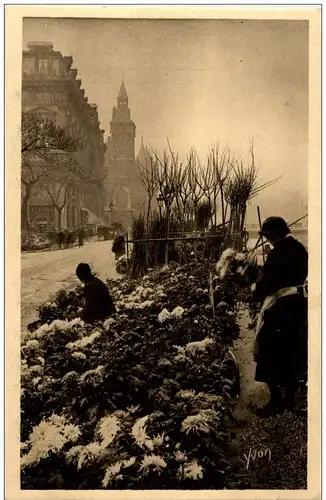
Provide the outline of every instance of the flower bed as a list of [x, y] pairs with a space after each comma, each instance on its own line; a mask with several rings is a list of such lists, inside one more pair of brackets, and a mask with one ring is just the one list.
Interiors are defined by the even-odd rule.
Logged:
[[32, 232], [28, 232], [28, 233], [23, 234], [21, 240], [21, 250], [24, 251], [29, 251], [42, 250], [47, 249], [51, 247], [51, 243], [48, 238], [44, 235], [42, 234], [37, 234]]
[[236, 298], [228, 288], [227, 280], [219, 283], [214, 291], [217, 317], [213, 317], [208, 290], [208, 267], [194, 264], [190, 267], [171, 266], [151, 273], [140, 280], [109, 281], [109, 286], [117, 306], [117, 314], [102, 324], [87, 326], [79, 318], [69, 322], [65, 319], [82, 305], [82, 291], [80, 287], [68, 294], [62, 291], [50, 302], [40, 307], [38, 329], [23, 335], [21, 389], [22, 488], [27, 489], [222, 489], [225, 484], [225, 474], [229, 467], [226, 458], [226, 418], [232, 405], [232, 381], [223, 361], [228, 349], [239, 330], [236, 321]]

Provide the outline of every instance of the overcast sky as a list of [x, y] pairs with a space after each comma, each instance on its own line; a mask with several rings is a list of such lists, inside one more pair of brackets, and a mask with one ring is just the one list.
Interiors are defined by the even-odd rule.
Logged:
[[201, 157], [205, 158], [208, 146], [218, 139], [221, 145], [227, 144], [246, 160], [250, 137], [254, 137], [261, 182], [283, 175], [277, 186], [268, 190], [253, 203], [260, 204], [264, 217], [276, 212], [290, 219], [303, 210], [307, 194], [308, 164], [308, 108], [309, 34], [308, 23], [301, 21], [144, 20], [40, 19], [24, 19], [23, 32], [23, 44], [33, 41], [52, 41], [55, 49], [73, 57], [73, 67], [77, 69], [89, 101], [97, 104], [102, 129], [109, 135], [109, 124], [123, 74], [132, 116], [137, 128], [136, 151], [138, 151], [141, 137], [160, 151], [164, 148], [168, 137], [174, 150], [185, 156], [190, 147], [195, 146]]

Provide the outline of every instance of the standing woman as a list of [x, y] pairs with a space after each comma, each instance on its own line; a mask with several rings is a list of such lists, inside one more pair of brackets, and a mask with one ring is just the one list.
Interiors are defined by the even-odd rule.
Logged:
[[294, 399], [300, 380], [306, 380], [307, 374], [307, 361], [308, 305], [306, 283], [308, 272], [308, 253], [304, 246], [292, 236], [285, 220], [279, 217], [270, 217], [264, 221], [260, 234], [268, 240], [272, 247], [258, 279], [253, 286], [253, 298], [261, 304], [261, 310], [257, 324], [257, 332], [254, 351], [254, 358], [257, 364], [255, 377], [256, 381], [264, 382], [268, 384], [271, 396], [270, 401], [264, 408], [255, 411], [262, 417], [281, 412], [285, 409], [291, 410], [294, 405]]

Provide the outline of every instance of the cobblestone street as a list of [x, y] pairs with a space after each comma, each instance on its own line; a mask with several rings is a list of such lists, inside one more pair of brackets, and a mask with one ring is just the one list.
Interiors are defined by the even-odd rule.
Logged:
[[72, 289], [78, 284], [78, 280], [75, 275], [75, 269], [79, 262], [86, 262], [90, 264], [93, 271], [97, 274], [100, 279], [104, 279], [116, 277], [115, 262], [114, 255], [111, 251], [112, 241], [96, 241], [94, 242], [86, 242], [83, 248], [76, 247], [60, 250], [42, 251], [27, 253], [22, 253], [21, 260], [21, 318], [22, 330], [31, 321], [37, 318], [37, 310], [38, 306], [61, 288]]

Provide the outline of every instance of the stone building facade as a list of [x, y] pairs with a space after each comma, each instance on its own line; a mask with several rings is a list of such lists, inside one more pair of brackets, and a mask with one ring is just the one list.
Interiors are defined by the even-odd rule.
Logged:
[[[104, 133], [100, 126], [96, 105], [88, 102], [81, 80], [77, 76], [77, 69], [72, 69], [73, 59], [69, 56], [64, 56], [58, 51], [53, 50], [53, 43], [34, 43], [27, 44], [27, 50], [23, 50], [22, 73], [22, 112], [34, 112], [54, 121], [59, 126], [65, 129], [71, 138], [80, 140], [83, 144], [83, 150], [70, 154], [77, 164], [76, 174], [67, 193], [67, 200], [61, 216], [61, 227], [70, 229], [84, 225], [90, 222], [90, 218], [103, 219], [106, 194], [103, 180], [105, 176], [104, 161], [105, 150]], [[29, 204], [29, 220], [33, 226], [47, 228], [52, 225], [56, 227], [60, 226], [57, 213], [50, 198], [38, 190], [37, 185], [32, 194]], [[60, 173], [56, 172], [57, 181], [60, 182]]]
[[117, 106], [113, 106], [112, 119], [110, 123], [110, 135], [107, 140], [106, 144], [107, 148], [105, 158], [105, 166], [107, 174], [106, 181], [108, 195], [106, 211], [108, 223], [122, 223], [126, 226], [131, 226], [132, 216], [143, 211], [146, 209], [146, 193], [140, 181], [138, 166], [135, 156], [135, 148], [136, 126], [131, 117], [131, 113], [129, 107], [129, 100], [123, 80], [117, 98]]

